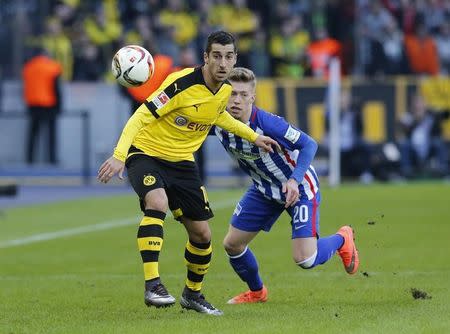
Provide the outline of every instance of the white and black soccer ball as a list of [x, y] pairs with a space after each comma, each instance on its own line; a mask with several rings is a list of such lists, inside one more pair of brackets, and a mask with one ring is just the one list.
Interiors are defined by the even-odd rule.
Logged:
[[127, 45], [118, 50], [114, 56], [112, 62], [112, 72], [118, 83], [126, 87], [136, 87], [141, 85], [148, 81], [153, 76], [154, 70], [154, 63], [152, 55], [143, 47], [135, 45]]

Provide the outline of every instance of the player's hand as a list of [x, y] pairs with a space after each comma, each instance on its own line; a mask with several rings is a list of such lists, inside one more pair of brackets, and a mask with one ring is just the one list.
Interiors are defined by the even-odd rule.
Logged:
[[263, 149], [267, 152], [271, 152], [272, 153], [274, 152], [273, 147], [273, 146], [280, 151], [281, 151], [281, 147], [280, 146], [276, 141], [271, 138], [267, 136], [261, 135], [259, 135], [255, 141], [254, 144], [259, 147]]
[[104, 162], [99, 169], [97, 177], [99, 181], [103, 183], [107, 183], [112, 177], [118, 173], [118, 175], [119, 179], [123, 180], [123, 174], [125, 166], [124, 162], [120, 161], [112, 156]]
[[282, 192], [287, 195], [286, 196], [286, 201], [285, 208], [287, 208], [290, 206], [292, 206], [298, 201], [299, 197], [299, 186], [296, 180], [291, 178], [285, 183], [283, 183], [282, 188]]

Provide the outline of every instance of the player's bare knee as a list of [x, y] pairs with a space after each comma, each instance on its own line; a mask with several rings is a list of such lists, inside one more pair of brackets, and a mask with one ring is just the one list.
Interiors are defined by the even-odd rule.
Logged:
[[234, 241], [226, 236], [223, 242], [223, 245], [226, 252], [230, 255], [237, 255], [242, 253], [245, 249], [246, 245], [243, 245], [239, 243], [233, 242]]
[[199, 221], [197, 226], [197, 222], [194, 222], [194, 224], [195, 228], [190, 228], [188, 232], [189, 238], [191, 240], [195, 242], [202, 243], [207, 243], [211, 241], [211, 229], [210, 231], [207, 221], [206, 224], [201, 224]]
[[225, 249], [228, 254], [230, 249], [231, 251], [233, 247], [233, 245], [230, 239], [228, 233], [224, 238], [222, 243], [224, 248]]
[[316, 250], [311, 253], [295, 254], [293, 258], [294, 262], [300, 267], [304, 269], [308, 269], [313, 267], [317, 256], [317, 250]]
[[166, 212], [168, 208], [168, 199], [164, 189], [160, 188], [159, 189], [155, 189], [148, 192], [145, 197], [144, 202], [145, 200], [145, 208], [148, 209], [158, 210], [159, 211]]
[[307, 269], [313, 267], [317, 254], [317, 239], [312, 237], [306, 238], [299, 238], [293, 239], [293, 259], [295, 263], [303, 269]]
[[210, 230], [202, 230], [197, 236], [199, 240], [199, 242], [206, 243], [210, 241], [211, 239], [211, 234]]

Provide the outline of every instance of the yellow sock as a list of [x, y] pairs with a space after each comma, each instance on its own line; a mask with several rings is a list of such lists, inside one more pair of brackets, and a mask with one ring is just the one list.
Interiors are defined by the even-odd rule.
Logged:
[[185, 254], [185, 263], [187, 267], [187, 273], [186, 286], [190, 289], [194, 291], [200, 291], [202, 286], [203, 279], [209, 268], [212, 254], [212, 249], [211, 242], [205, 243], [196, 243], [189, 240], [186, 245]]
[[140, 223], [137, 236], [138, 247], [142, 258], [144, 270], [144, 275], [145, 281], [147, 281], [159, 278], [159, 256], [163, 243], [163, 224], [165, 217], [165, 213], [155, 210], [145, 210], [145, 214]]

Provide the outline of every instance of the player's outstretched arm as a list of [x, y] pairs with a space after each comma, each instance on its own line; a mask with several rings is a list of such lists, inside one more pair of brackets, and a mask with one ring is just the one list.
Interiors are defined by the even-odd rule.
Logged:
[[281, 151], [281, 148], [279, 144], [273, 139], [267, 136], [261, 135], [259, 135], [256, 139], [254, 143], [257, 146], [263, 149], [267, 152], [271, 152], [272, 153], [274, 152], [273, 148], [274, 146], [277, 150]]
[[245, 124], [233, 118], [228, 112], [225, 111], [220, 114], [218, 120], [217, 118], [216, 124], [223, 129], [236, 135], [248, 141], [253, 142], [257, 146], [263, 149], [267, 152], [273, 152], [273, 146], [281, 151], [281, 149], [278, 143], [270, 137], [258, 134]]
[[124, 162], [121, 161], [117, 159], [113, 156], [112, 156], [104, 162], [99, 169], [97, 177], [99, 181], [103, 183], [107, 183], [112, 177], [118, 173], [118, 177], [122, 180], [123, 178], [123, 174], [125, 166]]

